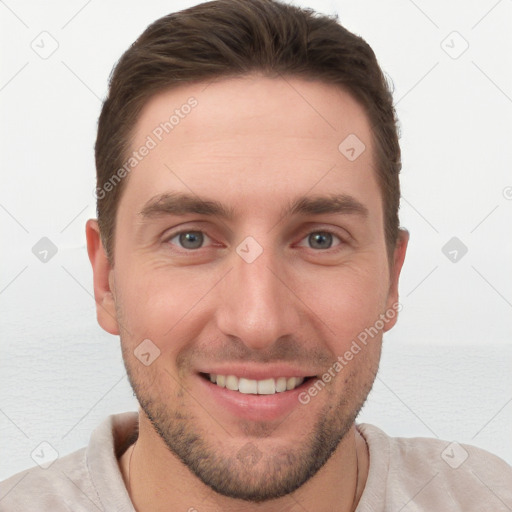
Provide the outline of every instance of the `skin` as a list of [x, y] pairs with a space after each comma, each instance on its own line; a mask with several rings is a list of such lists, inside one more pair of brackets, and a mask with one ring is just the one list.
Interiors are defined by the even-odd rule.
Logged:
[[[114, 266], [109, 265], [95, 220], [89, 220], [86, 229], [89, 255], [93, 269], [98, 321], [107, 332], [120, 336], [125, 366], [141, 406], [138, 441], [121, 456], [120, 467], [137, 511], [180, 510], [284, 510], [349, 511], [362, 494], [368, 471], [367, 446], [353, 423], [373, 384], [380, 359], [382, 333], [395, 325], [396, 316], [306, 405], [298, 404], [285, 416], [269, 420], [248, 420], [211, 402], [197, 371], [211, 365], [287, 363], [311, 376], [319, 376], [350, 348], [352, 341], [398, 301], [398, 281], [408, 242], [408, 232], [401, 231], [391, 261], [388, 257], [384, 235], [382, 196], [377, 181], [368, 119], [360, 105], [346, 92], [327, 84], [294, 78], [266, 78], [257, 74], [205, 84], [186, 85], [157, 94], [147, 102], [134, 129], [133, 148], [139, 148], [156, 127], [192, 95], [199, 103], [130, 173], [117, 210]], [[221, 202], [235, 213], [231, 221], [202, 214], [172, 215], [145, 218], [139, 214], [150, 199], [165, 192], [183, 192]], [[323, 196], [335, 193], [350, 195], [365, 207], [368, 214], [346, 213], [307, 214], [283, 217], [280, 210], [298, 196]], [[349, 161], [337, 148], [349, 134], [356, 134], [367, 148], [355, 161]], [[160, 349], [160, 357], [146, 367], [132, 353], [143, 339], [149, 339]], [[254, 262], [248, 264], [235, 250], [248, 235], [254, 238], [264, 251]], [[175, 233], [186, 231], [205, 233], [201, 248], [187, 250]], [[259, 455], [256, 462], [240, 457], [250, 446]], [[334, 233], [317, 246], [314, 237], [320, 231]]]

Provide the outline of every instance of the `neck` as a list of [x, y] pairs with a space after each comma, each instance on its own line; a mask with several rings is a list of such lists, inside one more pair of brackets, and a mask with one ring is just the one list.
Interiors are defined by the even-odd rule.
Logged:
[[124, 481], [136, 512], [167, 511], [169, 503], [173, 503], [173, 509], [192, 510], [199, 509], [203, 512], [226, 511], [243, 509], [248, 512], [265, 510], [265, 512], [282, 511], [292, 512], [305, 510], [351, 512], [355, 510], [365, 486], [368, 472], [369, 460], [366, 443], [353, 425], [328, 461], [308, 482], [291, 494], [274, 500], [258, 504], [226, 497], [217, 493], [205, 485], [178, 460], [167, 448], [151, 426], [143, 422], [144, 414], [139, 416], [139, 439], [120, 457], [120, 466]]

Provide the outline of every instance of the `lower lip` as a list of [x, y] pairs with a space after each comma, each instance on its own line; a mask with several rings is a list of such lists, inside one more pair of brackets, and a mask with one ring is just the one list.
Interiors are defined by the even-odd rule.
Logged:
[[299, 400], [299, 396], [310, 384], [309, 379], [293, 390], [267, 395], [245, 394], [225, 388], [223, 388], [198, 375], [199, 380], [205, 395], [212, 398], [210, 400], [235, 417], [252, 421], [270, 421], [282, 419], [288, 415], [295, 409], [299, 407], [305, 407]]

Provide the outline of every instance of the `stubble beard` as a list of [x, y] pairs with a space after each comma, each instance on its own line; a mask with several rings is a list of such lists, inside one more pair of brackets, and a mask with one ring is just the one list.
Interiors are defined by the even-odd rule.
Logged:
[[[197, 419], [187, 410], [184, 399], [189, 395], [182, 387], [172, 396], [168, 394], [164, 398], [159, 394], [162, 388], [154, 387], [161, 375], [153, 373], [153, 379], [149, 379], [135, 365], [139, 363], [122, 342], [124, 363], [130, 383], [142, 409], [157, 433], [171, 452], [195, 475], [207, 486], [223, 496], [255, 503], [260, 503], [279, 498], [295, 491], [315, 475], [329, 459], [354, 423], [373, 385], [378, 369], [378, 361], [365, 373], [364, 383], [361, 387], [361, 376], [354, 371], [345, 376], [345, 386], [343, 395], [329, 402], [318, 415], [318, 419], [310, 432], [299, 442], [294, 443], [295, 448], [287, 446], [264, 453], [257, 448], [258, 439], [249, 442], [240, 449], [233, 448], [229, 454], [210, 436], [206, 436]], [[270, 436], [277, 427], [264, 424], [245, 426], [260, 438]], [[302, 405], [283, 421], [291, 424], [307, 412], [307, 405]], [[321, 393], [333, 393], [327, 387]], [[224, 442], [229, 443], [229, 434], [226, 434]], [[207, 420], [215, 422], [208, 414]]]

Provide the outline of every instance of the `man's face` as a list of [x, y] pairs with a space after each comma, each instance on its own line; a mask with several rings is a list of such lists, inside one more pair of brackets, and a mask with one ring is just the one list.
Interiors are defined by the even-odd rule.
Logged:
[[[320, 469], [351, 427], [370, 390], [378, 368], [382, 333], [395, 323], [390, 320], [340, 368], [334, 363], [350, 349], [354, 341], [397, 301], [396, 283], [405, 247], [396, 261], [388, 262], [384, 234], [382, 198], [376, 177], [369, 123], [363, 109], [348, 95], [334, 86], [292, 78], [285, 80], [253, 76], [185, 86], [158, 94], [147, 103], [137, 123], [132, 148], [136, 150], [152, 138], [157, 144], [130, 173], [117, 212], [114, 266], [110, 273], [115, 321], [100, 311], [100, 323], [111, 333], [120, 333], [124, 360], [132, 386], [147, 417], [162, 440], [206, 485], [227, 496], [257, 501], [276, 497], [295, 490]], [[155, 129], [193, 96], [198, 104], [173, 127], [159, 142]], [[367, 147], [357, 146], [354, 152], [338, 146], [352, 133]], [[314, 393], [307, 392], [330, 368], [332, 378]], [[337, 203], [307, 203], [321, 198], [331, 200], [339, 195]], [[192, 203], [200, 200], [214, 202], [198, 210]], [[188, 195], [189, 201], [176, 205], [175, 198]], [[229, 217], [210, 207], [221, 205]], [[249, 394], [221, 386], [239, 386]], [[219, 384], [210, 382], [210, 374], [215, 374]]]

